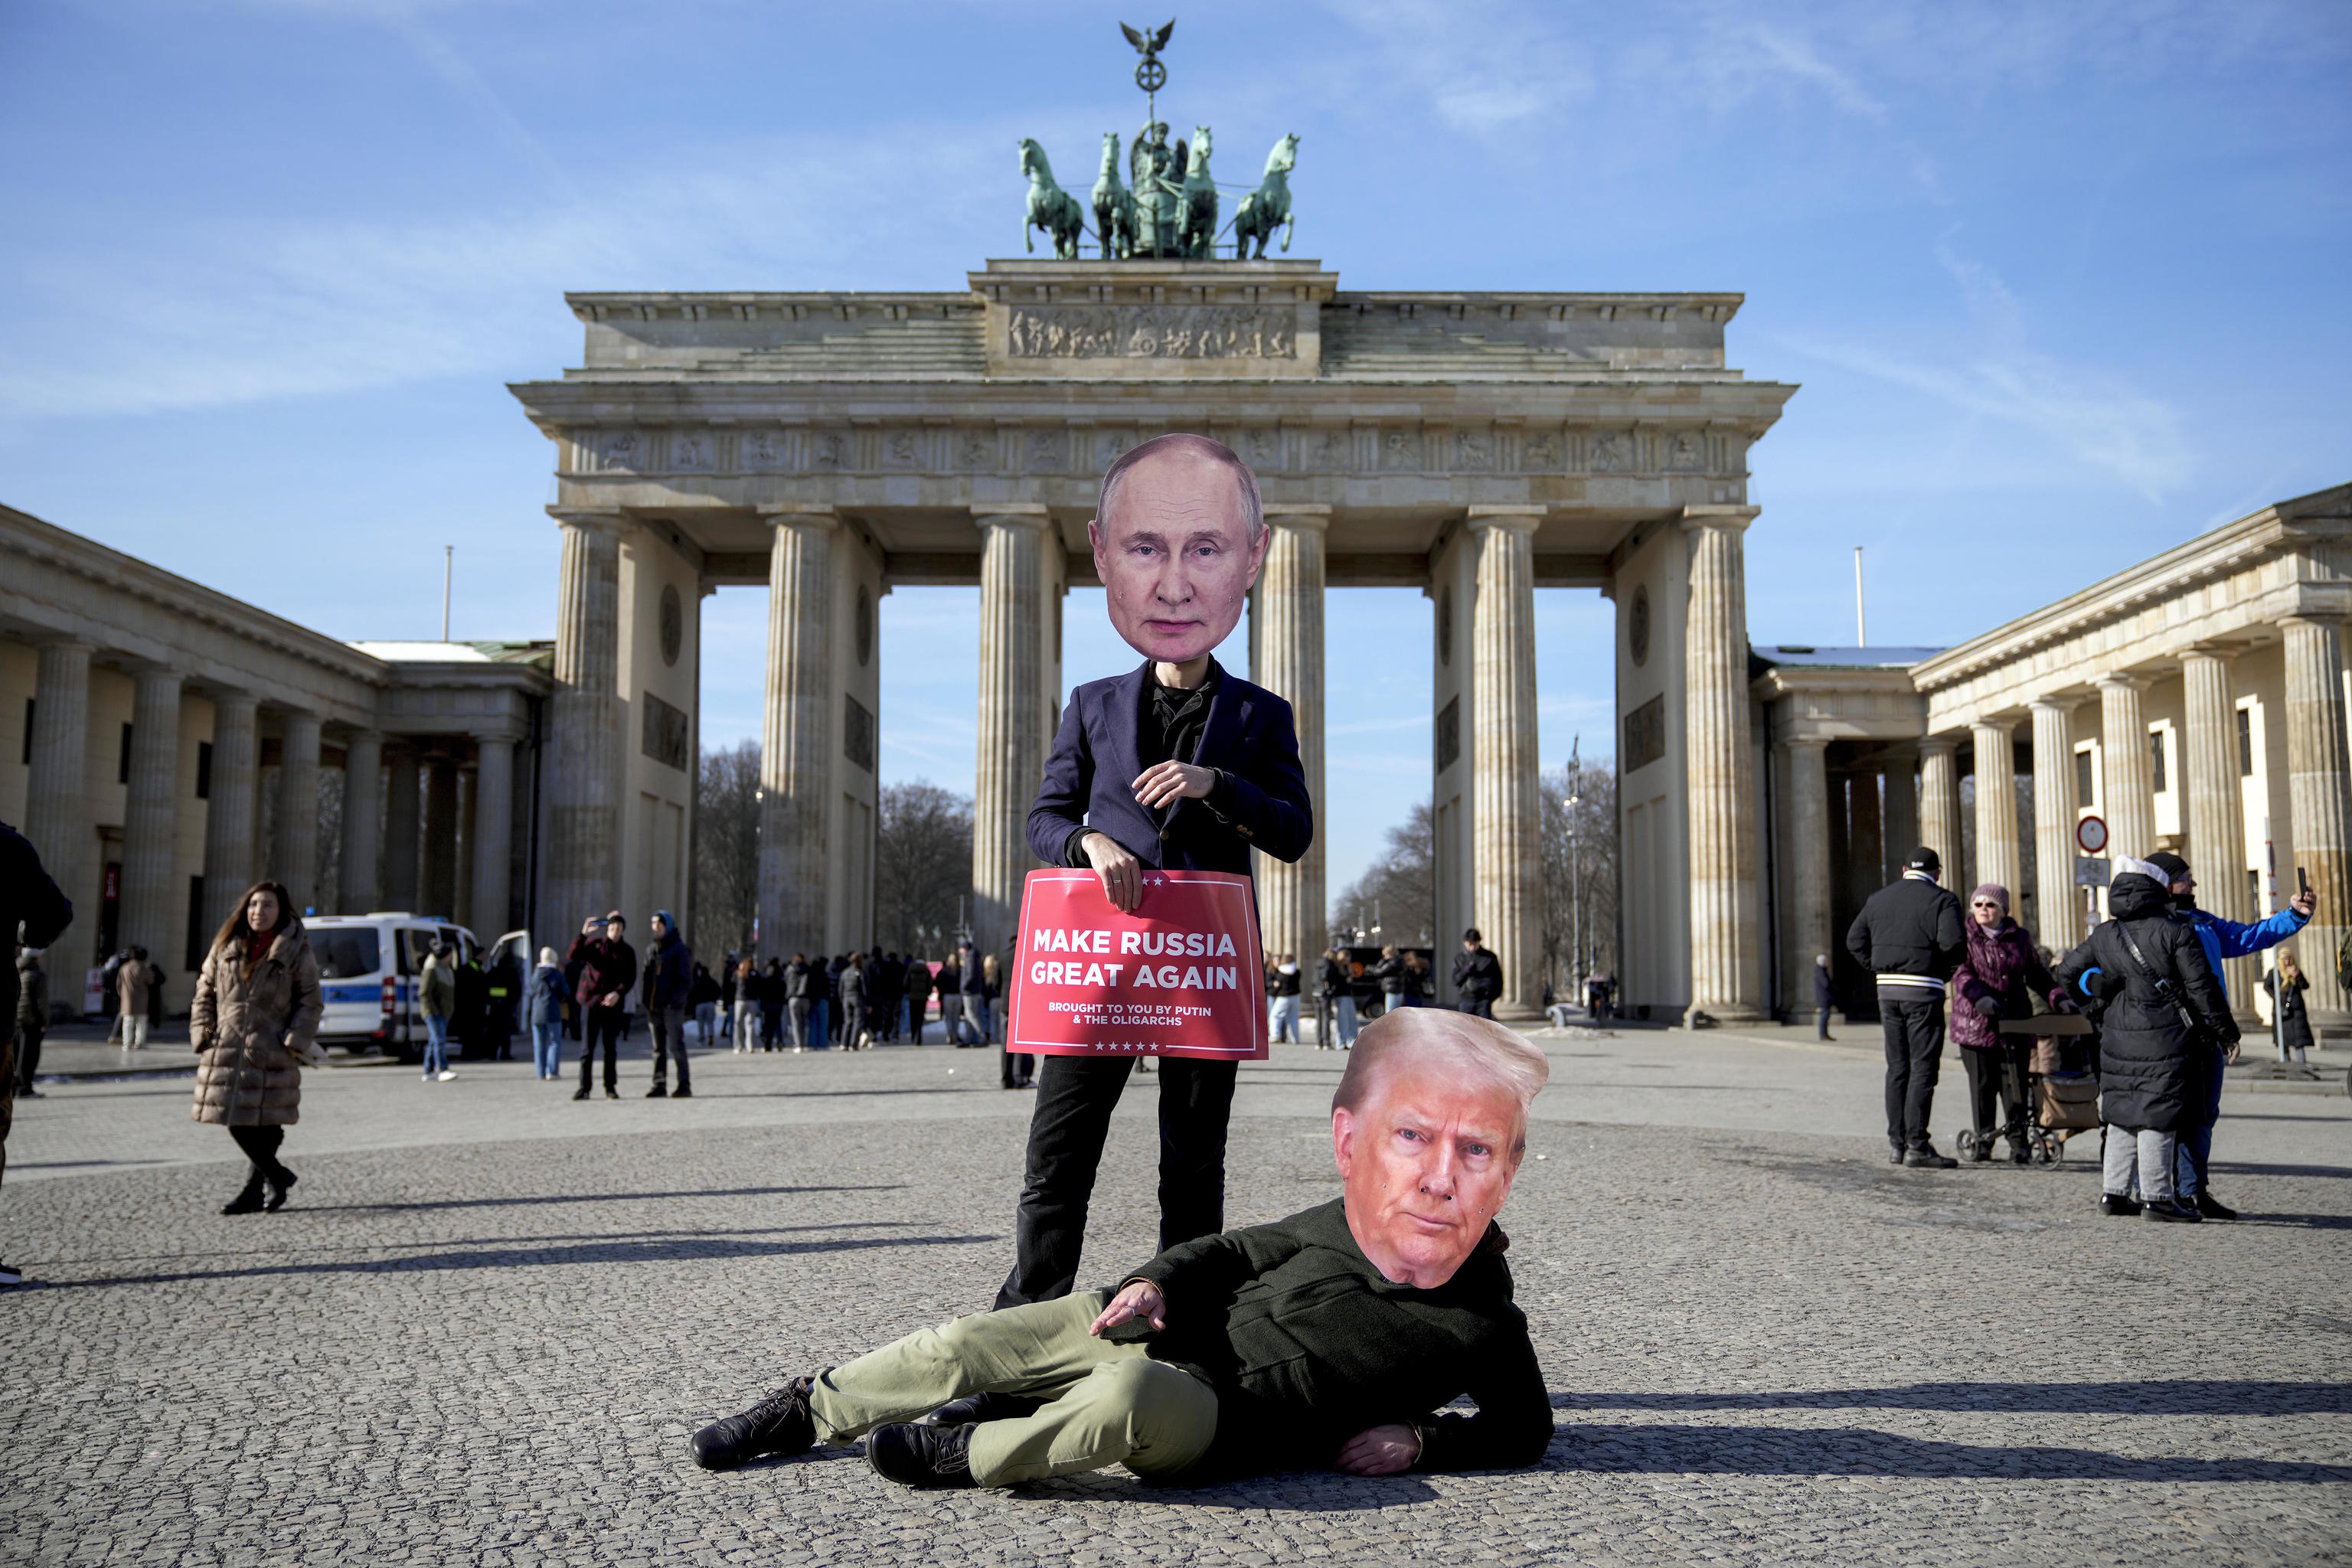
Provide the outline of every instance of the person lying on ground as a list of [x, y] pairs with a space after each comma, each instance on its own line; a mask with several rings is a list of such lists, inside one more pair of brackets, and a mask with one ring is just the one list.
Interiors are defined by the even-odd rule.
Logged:
[[[1194, 1480], [1326, 1464], [1360, 1475], [1530, 1467], [1543, 1458], [1553, 1429], [1549, 1399], [1503, 1256], [1508, 1244], [1496, 1220], [1525, 1153], [1528, 1105], [1549, 1077], [1546, 1058], [1531, 1042], [1490, 1020], [1431, 1009], [1402, 1009], [1362, 1031], [1333, 1100], [1332, 1142], [1344, 1196], [1286, 1219], [1180, 1243], [1133, 1272], [1118, 1287], [980, 1313], [916, 1332], [845, 1364], [800, 1377], [740, 1414], [704, 1426], [691, 1440], [696, 1462], [712, 1470], [865, 1436], [868, 1461], [883, 1476], [915, 1487], [1000, 1487], [1122, 1464], [1142, 1478]], [[923, 1425], [913, 1418], [983, 1391], [1044, 1401], [1022, 1416], [961, 1425]], [[1476, 1413], [1438, 1412], [1466, 1394]]]

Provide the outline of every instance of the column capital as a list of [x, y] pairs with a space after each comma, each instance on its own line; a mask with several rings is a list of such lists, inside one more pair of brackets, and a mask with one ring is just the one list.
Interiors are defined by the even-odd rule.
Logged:
[[1825, 753], [1828, 741], [1823, 738], [1806, 736], [1796, 736], [1784, 739], [1779, 742], [1782, 749], [1792, 754], [1804, 752]]
[[626, 525], [626, 517], [620, 509], [584, 509], [551, 504], [545, 508], [549, 515], [563, 526], [589, 531], [607, 533], [616, 538]]
[[2062, 693], [2053, 692], [2030, 699], [2028, 704], [2029, 710], [2053, 711], [2070, 716], [2079, 704], [2078, 700]]
[[1691, 504], [1684, 506], [1675, 524], [1686, 531], [1705, 527], [1742, 531], [1760, 514], [1760, 506], [1739, 504]]
[[2117, 671], [2097, 677], [2095, 682], [2098, 687], [2137, 691], [2146, 691], [2152, 683], [2148, 679], [2127, 671]]
[[1323, 532], [1328, 531], [1333, 509], [1330, 505], [1319, 503], [1276, 503], [1264, 506], [1263, 510], [1266, 525], [1270, 528], [1277, 524], [1289, 529]]
[[1928, 735], [1921, 738], [1918, 743], [1922, 757], [1934, 756], [1948, 757], [1955, 754], [1958, 742], [1955, 738], [1944, 735]]
[[1048, 524], [1048, 509], [1040, 503], [1000, 503], [985, 506], [974, 506], [970, 509], [976, 525], [982, 528], [1013, 526], [1042, 530]]
[[508, 721], [472, 728], [468, 732], [477, 744], [519, 744], [524, 737], [522, 726], [511, 721]]
[[260, 700], [254, 694], [237, 688], [206, 684], [201, 691], [215, 706], [216, 710], [223, 708], [257, 710]]
[[1520, 532], [1531, 533], [1543, 521], [1548, 510], [1543, 504], [1530, 505], [1475, 505], [1467, 508], [1465, 513], [1468, 527], [1474, 532], [1481, 532], [1499, 527]]
[[60, 652], [77, 652], [86, 655], [96, 652], [96, 646], [88, 640], [65, 634], [44, 636], [37, 635], [27, 639], [37, 650], [53, 650]]
[[777, 526], [794, 525], [837, 528], [841, 521], [835, 509], [828, 505], [814, 504], [782, 503], [760, 505], [756, 510], [762, 520]]

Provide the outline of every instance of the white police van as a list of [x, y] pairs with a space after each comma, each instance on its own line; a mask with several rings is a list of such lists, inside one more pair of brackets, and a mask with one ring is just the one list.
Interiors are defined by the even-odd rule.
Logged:
[[[400, 910], [361, 915], [309, 917], [303, 923], [319, 966], [324, 1011], [318, 1036], [320, 1046], [341, 1046], [356, 1053], [372, 1047], [407, 1060], [420, 1056], [425, 1034], [421, 1013], [422, 969], [434, 940], [443, 940], [460, 963], [473, 959], [482, 949], [474, 933], [450, 921]], [[484, 960], [492, 1009], [516, 1007], [533, 959], [527, 931], [501, 935]], [[510, 1028], [521, 1033], [522, 1019], [514, 1017]]]

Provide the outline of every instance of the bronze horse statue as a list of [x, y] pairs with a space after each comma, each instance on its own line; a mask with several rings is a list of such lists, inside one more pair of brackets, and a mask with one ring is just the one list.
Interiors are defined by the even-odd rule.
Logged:
[[1181, 177], [1181, 202], [1178, 219], [1177, 253], [1181, 256], [1204, 258], [1211, 256], [1217, 229], [1218, 196], [1211, 171], [1212, 137], [1209, 126], [1197, 126]]
[[1295, 166], [1298, 136], [1293, 132], [1279, 140], [1268, 155], [1261, 185], [1240, 202], [1235, 213], [1236, 259], [1250, 258], [1250, 242], [1256, 240], [1256, 258], [1265, 258], [1266, 243], [1277, 227], [1284, 228], [1281, 250], [1287, 252], [1295, 225], [1286, 175]]
[[1045, 151], [1034, 139], [1024, 138], [1020, 141], [1020, 170], [1030, 181], [1024, 226], [1024, 250], [1034, 254], [1033, 230], [1044, 229], [1052, 237], [1057, 259], [1077, 259], [1078, 241], [1084, 227], [1083, 213], [1076, 200], [1056, 184]]
[[1134, 255], [1138, 232], [1138, 211], [1135, 195], [1120, 182], [1118, 171], [1119, 139], [1118, 132], [1105, 132], [1100, 173], [1092, 191], [1092, 204], [1096, 218], [1096, 230], [1105, 259], [1124, 258]]

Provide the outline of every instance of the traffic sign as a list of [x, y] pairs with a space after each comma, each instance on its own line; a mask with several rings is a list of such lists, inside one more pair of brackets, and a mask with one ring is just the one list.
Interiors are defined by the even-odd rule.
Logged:
[[2103, 818], [2096, 814], [2089, 814], [2083, 816], [2078, 823], [2075, 837], [2078, 847], [2085, 856], [2098, 856], [2106, 848], [2108, 842], [2107, 827]]

